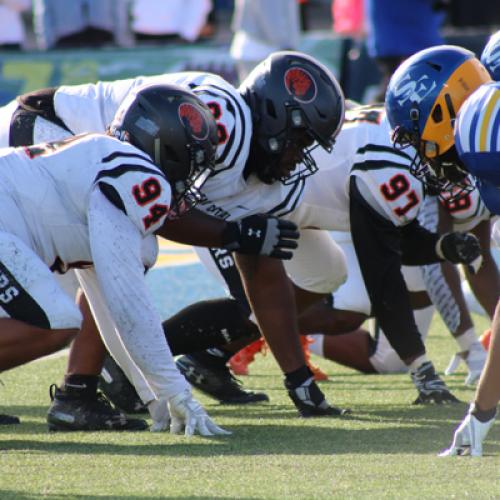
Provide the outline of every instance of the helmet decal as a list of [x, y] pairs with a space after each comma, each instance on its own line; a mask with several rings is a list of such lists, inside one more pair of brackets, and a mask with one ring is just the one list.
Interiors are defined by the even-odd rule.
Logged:
[[500, 80], [500, 31], [498, 31], [492, 35], [483, 51], [481, 55], [481, 61], [485, 67], [486, 67], [493, 79], [497, 81]]
[[409, 73], [403, 78], [399, 84], [393, 91], [399, 105], [403, 105], [407, 101], [419, 103], [429, 95], [437, 86], [436, 82], [427, 75], [422, 75], [417, 79], [415, 81]]
[[207, 124], [201, 112], [191, 103], [181, 103], [179, 107], [179, 117], [182, 124], [195, 139], [202, 141], [208, 137], [209, 129]]
[[304, 69], [299, 67], [295, 67], [287, 70], [284, 76], [284, 81], [286, 89], [291, 96], [298, 101], [302, 103], [310, 103], [316, 98], [317, 90], [317, 85], [310, 73]]
[[139, 116], [135, 123], [136, 126], [140, 129], [154, 137], [158, 134], [159, 130], [159, 126], [152, 120], [148, 118], [143, 116]]

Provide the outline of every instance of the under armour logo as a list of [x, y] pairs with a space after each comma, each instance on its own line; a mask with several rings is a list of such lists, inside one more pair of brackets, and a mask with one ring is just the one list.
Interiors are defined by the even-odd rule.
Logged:
[[197, 373], [194, 367], [191, 366], [186, 370], [185, 375], [188, 380], [192, 379], [196, 384], [200, 384], [203, 382], [204, 376], [201, 374]]
[[255, 238], [260, 238], [261, 236], [261, 230], [257, 230], [255, 231], [251, 228], [249, 228], [248, 231], [248, 236], [252, 237], [253, 236], [257, 237]]

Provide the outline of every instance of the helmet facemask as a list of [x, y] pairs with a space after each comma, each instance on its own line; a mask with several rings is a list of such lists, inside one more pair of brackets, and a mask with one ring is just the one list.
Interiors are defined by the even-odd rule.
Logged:
[[409, 131], [399, 126], [394, 129], [392, 136], [392, 141], [397, 149], [413, 148], [415, 152], [409, 169], [410, 173], [424, 185], [428, 193], [435, 194], [447, 200], [462, 198], [476, 187], [471, 182], [465, 169], [461, 164], [454, 145], [444, 153], [440, 154], [439, 145], [432, 141], [426, 141], [421, 138], [418, 128], [418, 111], [415, 110], [414, 120], [415, 126], [413, 130]]
[[164, 165], [168, 164], [168, 168], [164, 169], [167, 173], [166, 177], [171, 186], [172, 192], [172, 197], [169, 215], [169, 218], [177, 218], [183, 215], [206, 198], [201, 189], [208, 178], [213, 174], [215, 167], [215, 161], [214, 157], [208, 159], [204, 149], [202, 145], [195, 141], [188, 142], [186, 147], [189, 160], [189, 173], [187, 177], [182, 175], [183, 167], [180, 171], [181, 175], [177, 177], [178, 166], [170, 159], [175, 155], [170, 151], [165, 151], [168, 159], [162, 162], [161, 153], [161, 141], [157, 138], [155, 141], [155, 155], [154, 162], [158, 165]]
[[[290, 185], [315, 173], [318, 169], [316, 162], [312, 156], [312, 152], [321, 145], [330, 152], [334, 143], [333, 139], [326, 143], [314, 134], [312, 128], [308, 126], [306, 117], [299, 107], [286, 105], [287, 125], [282, 132], [272, 137], [265, 138], [264, 149], [267, 153], [265, 164], [265, 182], [273, 182], [277, 180], [286, 185]], [[291, 164], [295, 165], [292, 169], [286, 166]], [[286, 161], [287, 154], [291, 158]], [[282, 170], [288, 170], [285, 174]]]

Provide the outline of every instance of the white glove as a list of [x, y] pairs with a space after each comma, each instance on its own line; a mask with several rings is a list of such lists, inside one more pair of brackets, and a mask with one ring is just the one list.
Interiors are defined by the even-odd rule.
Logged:
[[479, 341], [477, 341], [470, 346], [469, 350], [465, 356], [458, 353], [454, 355], [445, 371], [445, 375], [450, 375], [456, 371], [461, 361], [466, 363], [468, 370], [468, 374], [465, 380], [465, 385], [473, 385], [478, 381], [480, 377], [487, 358], [487, 353]]
[[171, 416], [171, 421], [170, 432], [173, 434], [184, 434], [188, 436], [194, 435], [198, 431], [200, 435], [206, 436], [219, 435], [230, 435], [230, 432], [216, 425], [208, 415], [204, 409], [192, 396], [190, 390], [185, 390], [169, 399], [168, 403]]
[[157, 399], [149, 403], [148, 407], [153, 423], [150, 429], [151, 432], [158, 432], [168, 430], [170, 427], [170, 414], [167, 403], [166, 399]]
[[453, 456], [463, 456], [468, 455], [476, 457], [482, 456], [482, 444], [487, 434], [495, 419], [495, 417], [484, 423], [475, 418], [470, 412], [472, 409], [472, 404], [469, 412], [456, 430], [451, 447], [439, 454], [440, 457]]

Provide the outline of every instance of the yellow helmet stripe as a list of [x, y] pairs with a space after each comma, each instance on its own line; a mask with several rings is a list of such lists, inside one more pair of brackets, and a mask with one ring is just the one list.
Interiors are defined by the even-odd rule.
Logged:
[[487, 151], [487, 145], [488, 131], [490, 128], [491, 123], [491, 118], [493, 111], [497, 104], [500, 99], [500, 90], [496, 90], [492, 95], [488, 103], [483, 115], [481, 122], [480, 134], [479, 141], [479, 151]]

